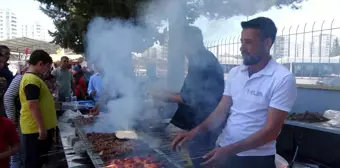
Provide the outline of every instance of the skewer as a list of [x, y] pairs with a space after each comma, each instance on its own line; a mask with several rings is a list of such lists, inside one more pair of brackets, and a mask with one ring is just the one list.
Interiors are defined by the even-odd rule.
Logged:
[[40, 157], [42, 157], [54, 155], [62, 153], [64, 153], [64, 151], [58, 151], [50, 153], [44, 155], [40, 155]]

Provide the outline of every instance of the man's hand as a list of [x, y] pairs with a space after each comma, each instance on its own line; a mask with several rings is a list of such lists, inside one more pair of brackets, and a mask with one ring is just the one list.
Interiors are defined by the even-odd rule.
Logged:
[[38, 139], [41, 140], [46, 140], [48, 136], [47, 131], [46, 129], [39, 129], [39, 135]]
[[94, 91], [91, 91], [90, 95], [93, 96], [95, 96], [97, 92], [95, 91], [97, 90], [92, 90]]
[[206, 161], [201, 164], [201, 166], [208, 167], [217, 167], [222, 164], [225, 159], [230, 156], [233, 155], [232, 150], [233, 149], [229, 146], [224, 146], [226, 147], [219, 147], [214, 149], [208, 153], [203, 156], [203, 159], [207, 159]]
[[95, 107], [93, 107], [90, 111], [90, 115], [95, 116], [99, 115], [99, 105], [95, 105]]
[[173, 150], [177, 150], [178, 149], [186, 142], [192, 140], [196, 137], [198, 133], [198, 129], [194, 129], [188, 132], [184, 132], [180, 133], [177, 135], [175, 137], [172, 141], [172, 144], [171, 145]]

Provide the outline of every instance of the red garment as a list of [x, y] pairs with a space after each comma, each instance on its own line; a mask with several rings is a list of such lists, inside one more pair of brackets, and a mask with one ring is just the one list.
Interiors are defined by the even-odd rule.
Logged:
[[82, 92], [86, 94], [87, 91], [86, 82], [84, 78], [84, 76], [80, 77], [77, 84], [76, 83], [75, 81], [75, 95], [78, 97], [83, 97], [82, 93], [81, 95]]
[[[0, 117], [0, 153], [4, 152], [9, 148], [7, 147], [12, 146], [16, 144], [19, 144], [19, 137], [16, 128], [15, 124], [10, 120], [9, 119], [4, 117]], [[4, 159], [0, 159], [0, 167], [3, 168], [9, 168], [10, 164], [10, 157]]]

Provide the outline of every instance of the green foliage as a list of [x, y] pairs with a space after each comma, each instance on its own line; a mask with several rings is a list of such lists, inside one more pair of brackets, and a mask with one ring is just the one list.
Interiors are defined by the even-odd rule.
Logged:
[[[59, 45], [64, 48], [69, 48], [73, 50], [77, 53], [84, 53], [84, 36], [87, 31], [87, 26], [93, 17], [99, 16], [110, 19], [111, 18], [115, 18], [133, 21], [131, 22], [137, 25], [144, 25], [146, 20], [138, 16], [149, 2], [159, 2], [162, 0], [38, 0], [41, 4], [41, 10], [48, 16], [53, 19], [56, 28], [56, 32], [49, 32], [54, 39], [52, 42]], [[193, 23], [200, 15], [204, 15], [210, 19], [227, 18], [237, 15], [247, 15], [249, 16], [258, 12], [267, 10], [274, 6], [279, 7], [286, 6], [290, 6], [294, 9], [299, 9], [299, 3], [304, 0], [187, 0], [186, 8], [186, 17], [189, 23]], [[147, 41], [146, 48], [153, 44], [152, 40], [164, 39], [161, 35], [156, 33], [155, 37], [146, 37], [140, 40]], [[158, 23], [152, 23], [157, 26]], [[163, 18], [164, 21], [167, 18]]]

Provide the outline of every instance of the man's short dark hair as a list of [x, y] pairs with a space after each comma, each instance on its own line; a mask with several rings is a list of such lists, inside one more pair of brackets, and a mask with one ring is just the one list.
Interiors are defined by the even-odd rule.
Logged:
[[62, 56], [60, 60], [66, 59], [68, 60], [70, 59], [66, 56]]
[[265, 17], [259, 17], [248, 21], [242, 22], [241, 23], [242, 28], [244, 29], [248, 28], [259, 29], [261, 34], [262, 38], [270, 38], [272, 39], [272, 43], [274, 43], [276, 38], [277, 30], [277, 29], [274, 22], [270, 19]]
[[5, 45], [0, 45], [0, 50], [7, 49], [5, 50], [10, 50], [9, 47], [8, 47]]
[[183, 38], [184, 36], [188, 42], [197, 43], [202, 43], [200, 44], [204, 45], [203, 38], [203, 34], [200, 28], [193, 26], [186, 26], [184, 29], [184, 34]]
[[29, 59], [28, 63], [31, 65], [35, 65], [40, 61], [42, 61], [43, 64], [52, 64], [53, 61], [51, 57], [48, 53], [43, 50], [36, 50], [32, 52]]

